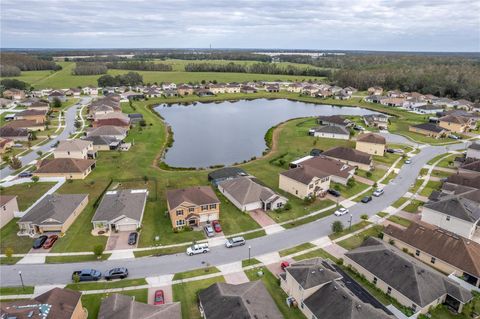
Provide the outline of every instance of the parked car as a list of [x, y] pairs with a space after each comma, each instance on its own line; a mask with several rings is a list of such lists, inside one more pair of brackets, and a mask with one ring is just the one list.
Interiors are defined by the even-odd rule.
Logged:
[[246, 242], [244, 238], [242, 237], [232, 237], [234, 238], [227, 239], [226, 243], [225, 241], [225, 246], [228, 248], [236, 247], [237, 246], [241, 246], [245, 245]]
[[58, 238], [58, 236], [56, 235], [50, 235], [43, 245], [43, 248], [46, 249], [50, 249], [56, 241]]
[[208, 225], [206, 225], [205, 227], [204, 225], [204, 230], [207, 237], [213, 237], [215, 234], [212, 226]]
[[390, 148], [387, 148], [386, 151], [388, 153], [395, 153], [395, 150]]
[[404, 150], [400, 149], [393, 149], [394, 153], [401, 154], [405, 153], [404, 152]]
[[137, 242], [138, 237], [138, 233], [137, 232], [133, 232], [129, 234], [128, 241], [128, 245], [135, 245]]
[[378, 189], [373, 192], [373, 196], [378, 197], [384, 194], [384, 190], [382, 189]]
[[154, 305], [163, 305], [165, 303], [164, 296], [164, 291], [162, 290], [157, 290], [156, 292], [155, 290], [154, 301]]
[[337, 216], [341, 216], [349, 213], [349, 210], [345, 208], [341, 207], [343, 208], [341, 208], [336, 211], [335, 211], [334, 215]]
[[115, 268], [111, 269], [104, 274], [106, 280], [119, 279], [123, 279], [127, 277], [128, 277], [128, 269], [124, 267], [118, 267], [120, 268]]
[[21, 178], [31, 177], [34, 175], [29, 171], [24, 171], [26, 172], [22, 172], [17, 176]]
[[449, 134], [448, 137], [452, 139], [457, 140], [461, 138], [457, 136], [452, 134]]
[[409, 159], [407, 159], [406, 161], [405, 159], [405, 164], [410, 164], [413, 162]]
[[220, 224], [219, 221], [215, 220], [216, 221], [212, 221], [212, 225], [215, 231], [216, 232], [218, 233], [222, 232], [222, 229]]
[[45, 242], [48, 238], [49, 237], [45, 235], [41, 235], [41, 236], [37, 238], [34, 242], [32, 247], [35, 249], [38, 249], [42, 247]]
[[97, 281], [102, 278], [101, 277], [102, 275], [100, 271], [93, 269], [85, 269], [78, 271], [74, 271], [72, 275], [72, 280], [75, 280], [75, 276], [78, 276], [80, 282], [81, 281]]
[[209, 252], [209, 247], [207, 243], [204, 243], [200, 244], [196, 244], [191, 246], [187, 248], [186, 253], [187, 255], [191, 256], [197, 254], [205, 253]]
[[333, 196], [336, 197], [340, 197], [341, 195], [342, 194], [338, 191], [333, 189], [329, 189], [327, 192]]
[[365, 130], [365, 128], [359, 125], [355, 125], [357, 126], [354, 126], [354, 130], [363, 131]]
[[361, 202], [363, 203], [367, 203], [371, 201], [372, 200], [372, 196], [366, 196], [362, 198]]
[[289, 262], [285, 261], [283, 261], [280, 265], [282, 270], [286, 270], [284, 269], [290, 266]]

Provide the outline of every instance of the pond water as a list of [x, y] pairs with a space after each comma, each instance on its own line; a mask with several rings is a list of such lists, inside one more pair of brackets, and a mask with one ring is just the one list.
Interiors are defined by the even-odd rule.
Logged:
[[253, 156], [259, 157], [266, 148], [264, 137], [269, 128], [279, 123], [293, 118], [324, 115], [363, 115], [376, 113], [365, 109], [354, 107], [340, 107], [291, 101], [283, 99], [269, 100], [263, 99], [256, 100], [224, 101], [217, 103], [199, 103], [188, 105], [175, 104], [169, 105], [159, 105], [155, 109], [173, 129], [174, 143], [165, 155], [164, 162], [173, 167], [188, 167], [205, 168], [217, 164], [229, 165], [251, 159]]

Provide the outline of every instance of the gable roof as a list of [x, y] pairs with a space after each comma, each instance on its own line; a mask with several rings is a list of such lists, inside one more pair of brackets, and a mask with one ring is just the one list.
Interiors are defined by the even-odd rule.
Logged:
[[330, 116], [321, 116], [317, 117], [317, 121], [320, 122], [325, 122], [334, 124], [341, 125], [343, 126], [347, 124], [345, 119], [342, 117], [338, 115], [332, 115]]
[[468, 170], [474, 172], [480, 172], [480, 160], [475, 160], [462, 165], [461, 166], [460, 168], [464, 170]]
[[247, 177], [237, 177], [232, 179], [231, 179], [220, 182], [219, 185], [228, 193], [238, 202], [242, 205], [253, 203], [260, 201], [266, 201], [276, 193], [268, 188], [258, 183], [252, 179]]
[[440, 133], [446, 130], [442, 128], [435, 124], [431, 123], [423, 123], [419, 124], [410, 126], [416, 128], [423, 130], [432, 132], [436, 133]]
[[100, 136], [88, 136], [84, 138], [83, 139], [87, 141], [91, 141], [95, 147], [96, 144], [97, 145], [109, 145], [112, 143], [118, 143], [121, 141], [114, 137], [113, 137], [98, 135]]
[[166, 194], [168, 204], [170, 209], [174, 209], [184, 202], [187, 202], [197, 206], [209, 204], [216, 204], [220, 203], [220, 202], [213, 190], [208, 186], [197, 186], [188, 188], [168, 190]]
[[56, 158], [52, 159], [47, 159], [41, 160], [38, 164], [38, 169], [33, 173], [83, 173], [93, 165], [95, 164], [96, 160], [85, 159], [63, 158]]
[[458, 173], [457, 171], [457, 174], [450, 175], [446, 180], [447, 183], [449, 183], [480, 189], [480, 175], [479, 175], [475, 173]]
[[326, 267], [322, 264], [323, 260], [320, 258], [314, 258], [294, 263], [284, 270], [288, 273], [300, 284], [303, 289], [307, 289], [319, 286], [332, 281], [341, 279], [342, 277], [338, 272], [333, 271]]
[[111, 136], [116, 135], [120, 136], [122, 135], [126, 135], [126, 134], [128, 130], [122, 127], [115, 126], [109, 125], [104, 125], [106, 126], [101, 126], [97, 128], [93, 128], [87, 131], [87, 136], [96, 136], [107, 135]]
[[447, 115], [445, 116], [440, 118], [439, 121], [444, 122], [454, 123], [457, 124], [464, 125], [468, 123], [469, 119], [462, 116], [452, 115]]
[[93, 122], [93, 125], [98, 127], [103, 126], [108, 126], [106, 125], [114, 126], [118, 126], [122, 127], [124, 126], [128, 126], [129, 124], [128, 122], [121, 119], [120, 118], [112, 117], [113, 118], [108, 118], [98, 119]]
[[39, 127], [44, 127], [44, 124], [42, 123], [38, 123], [34, 120], [15, 120], [7, 123], [4, 127], [19, 128]]
[[347, 131], [344, 127], [329, 125], [324, 126], [315, 128], [315, 131], [320, 133], [324, 133], [339, 134], [348, 135], [350, 134], [348, 130]]
[[248, 175], [245, 170], [242, 169], [237, 167], [225, 167], [217, 170], [213, 171], [208, 174], [208, 179], [211, 180], [223, 179], [235, 177], [240, 176], [246, 176]]
[[88, 198], [88, 194], [50, 194], [45, 196], [42, 200], [29, 210], [18, 222], [26, 222], [38, 225], [62, 225], [73, 213], [86, 198]]
[[480, 150], [480, 143], [475, 142], [471, 144], [468, 148], [468, 149], [479, 150]]
[[78, 139], [75, 139], [71, 140], [61, 140], [55, 150], [56, 151], [68, 152], [69, 151], [82, 151], [90, 146], [93, 142], [89, 141]]
[[92, 219], [92, 222], [99, 221], [111, 221], [120, 217], [124, 216], [139, 222], [143, 219], [142, 218], [147, 198], [149, 192], [145, 189], [139, 189], [135, 190], [125, 189], [123, 190], [107, 191], [101, 201]]
[[364, 152], [358, 151], [358, 150], [346, 147], [335, 147], [325, 151], [322, 155], [326, 156], [345, 160], [358, 163], [369, 165], [371, 164], [371, 155]]
[[27, 129], [21, 128], [17, 128], [5, 126], [0, 128], [0, 136], [3, 137], [13, 137], [11, 138], [18, 137], [25, 137], [29, 135], [29, 133]]
[[465, 303], [472, 299], [471, 293], [447, 277], [423, 264], [423, 263], [401, 252], [393, 246], [387, 244], [377, 238], [369, 237], [361, 246], [346, 253], [345, 256], [352, 260], [372, 274], [403, 295], [423, 308], [444, 295], [448, 294], [461, 302]]
[[329, 176], [331, 175], [323, 171], [310, 166], [299, 166], [299, 167], [291, 169], [281, 173], [280, 174], [287, 177], [306, 185], [307, 185], [315, 178], [324, 178]]
[[451, 265], [463, 270], [476, 277], [480, 277], [480, 244], [442, 229], [426, 223], [413, 223], [406, 229], [401, 229], [389, 224], [383, 232], [394, 238], [414, 247]]
[[261, 280], [236, 285], [224, 283], [216, 283], [201, 291], [198, 295], [201, 304], [207, 319], [243, 319], [247, 318], [266, 319], [283, 319], [284, 317], [279, 311], [272, 297], [265, 287]]
[[34, 116], [39, 115], [46, 116], [47, 111], [43, 110], [26, 109], [26, 110], [16, 113], [16, 115], [17, 117], [22, 116]]
[[458, 218], [471, 223], [476, 223], [480, 218], [480, 203], [472, 200], [461, 195], [451, 195], [445, 197], [445, 198], [435, 202], [428, 202], [424, 207], [438, 212]]
[[357, 142], [363, 142], [368, 143], [381, 144], [385, 145], [386, 144], [386, 140], [385, 137], [382, 136], [377, 134], [371, 133], [362, 133], [364, 134], [360, 134], [357, 138]]
[[97, 319], [181, 319], [181, 307], [179, 302], [160, 305], [152, 305], [134, 301], [134, 298], [130, 296], [114, 293], [102, 301]]

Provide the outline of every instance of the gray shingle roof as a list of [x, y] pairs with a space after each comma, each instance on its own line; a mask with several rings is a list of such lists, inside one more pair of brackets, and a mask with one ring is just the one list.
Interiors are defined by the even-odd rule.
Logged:
[[218, 184], [238, 202], [242, 205], [257, 202], [260, 200], [266, 200], [276, 194], [272, 190], [267, 187], [261, 185], [250, 178], [246, 177], [239, 177], [231, 179], [222, 182]]
[[445, 131], [444, 129], [440, 127], [435, 124], [431, 123], [420, 123], [422, 124], [413, 125], [412, 127], [427, 131], [438, 133]]
[[345, 160], [350, 162], [354, 162], [369, 165], [371, 164], [371, 155], [351, 148], [345, 147], [335, 147], [325, 151], [322, 155], [334, 158]]
[[302, 287], [303, 289], [307, 289], [325, 284], [334, 280], [337, 280], [343, 278], [340, 274], [329, 269], [324, 266], [321, 258], [315, 258], [295, 263], [290, 266], [286, 268], [286, 272], [290, 274]]
[[222, 179], [231, 178], [239, 176], [244, 176], [249, 175], [243, 169], [236, 167], [226, 167], [210, 172], [208, 175], [208, 179], [211, 180]]
[[140, 222], [141, 221], [147, 198], [148, 194], [147, 190], [142, 189], [134, 190], [127, 189], [125, 190], [108, 191], [102, 199], [91, 222], [100, 221], [110, 221], [118, 218], [124, 216]]
[[118, 135], [116, 136], [121, 136], [126, 134], [128, 130], [124, 128], [115, 126], [107, 125], [106, 126], [102, 126], [97, 128], [93, 128], [87, 131], [87, 136], [113, 136]]
[[448, 215], [473, 223], [477, 222], [480, 218], [480, 203], [472, 200], [461, 195], [454, 195], [448, 196], [436, 202], [430, 202], [424, 205], [424, 207]]
[[326, 125], [328, 126], [324, 126], [315, 128], [315, 131], [320, 133], [324, 133], [337, 134], [349, 135], [349, 131], [343, 127], [330, 125]]

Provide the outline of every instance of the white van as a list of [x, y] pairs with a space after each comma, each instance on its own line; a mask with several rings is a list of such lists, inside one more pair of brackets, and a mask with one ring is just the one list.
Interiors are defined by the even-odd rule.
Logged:
[[207, 243], [204, 243], [200, 244], [196, 244], [191, 246], [187, 248], [186, 253], [187, 255], [191, 256], [197, 254], [205, 253], [209, 252], [209, 247]]

